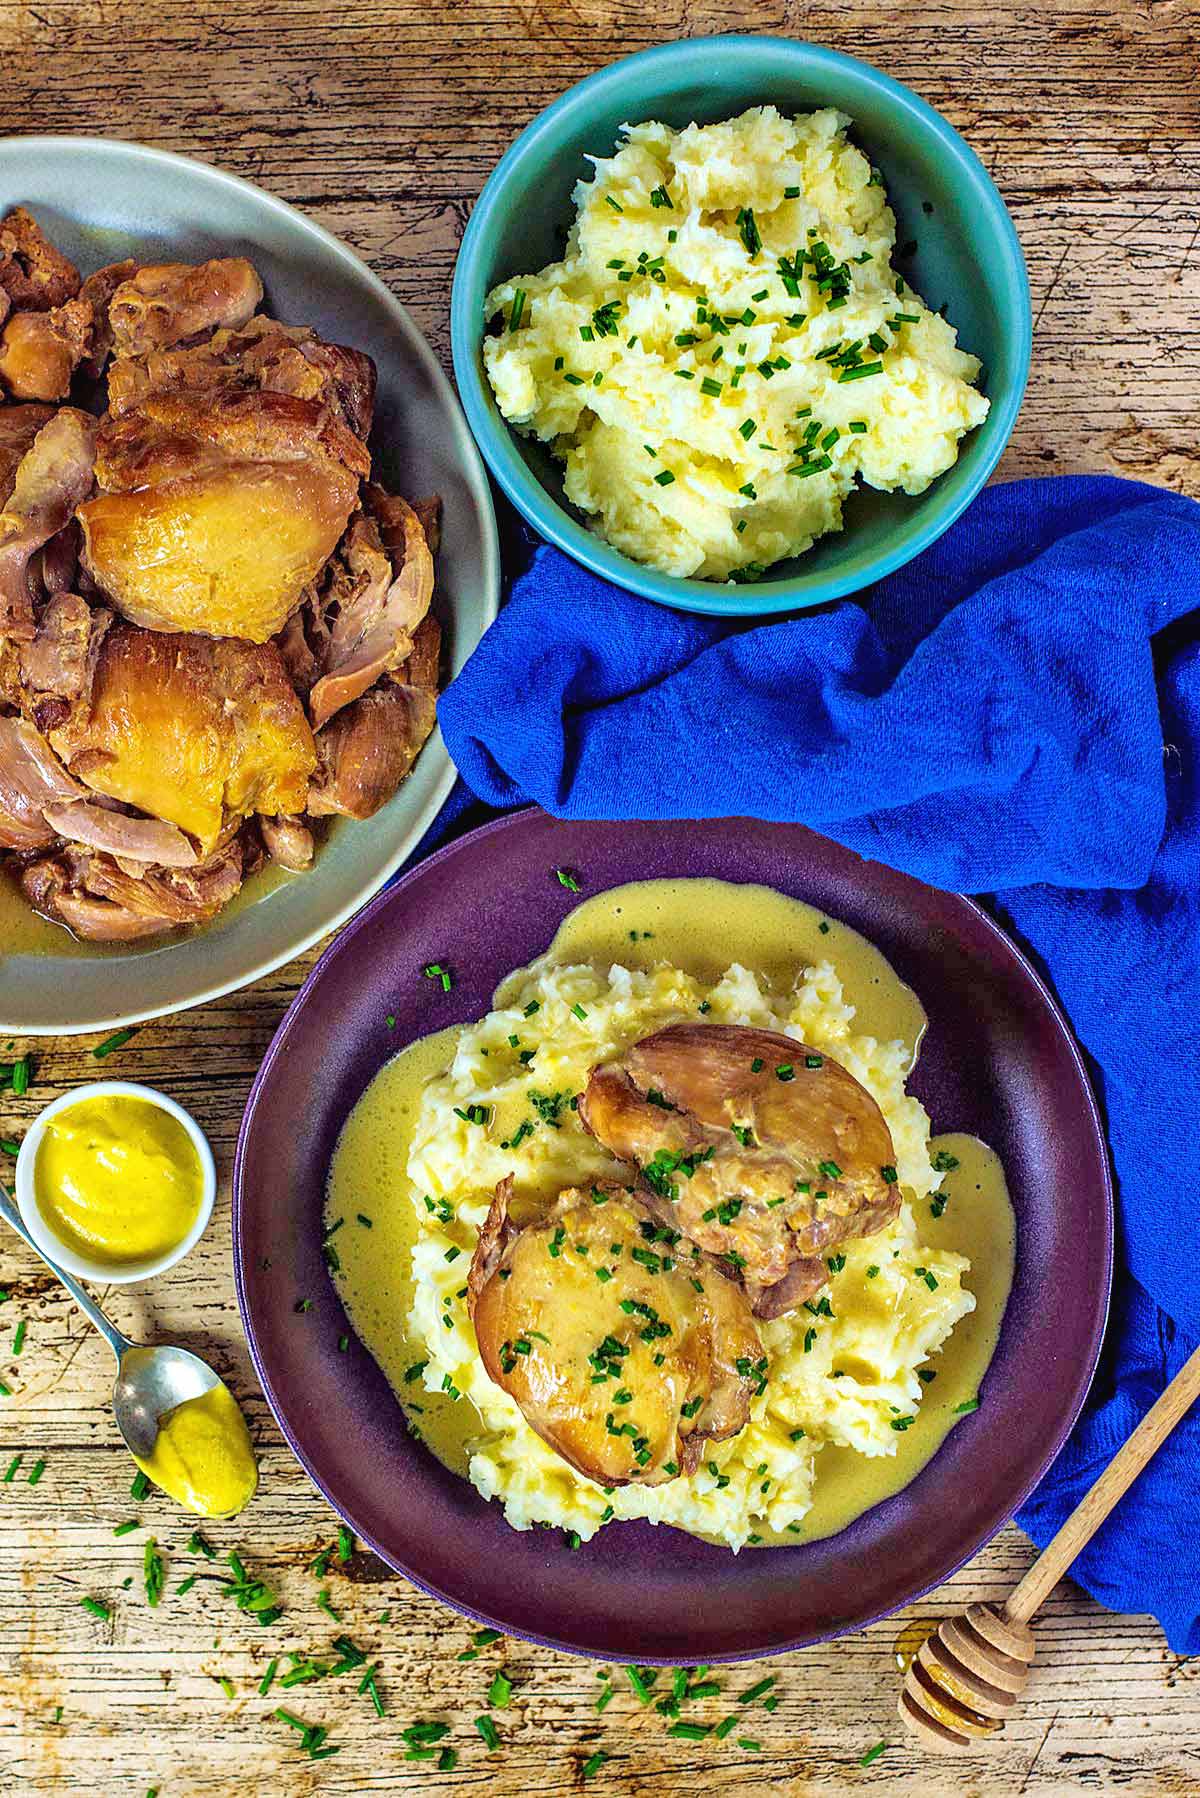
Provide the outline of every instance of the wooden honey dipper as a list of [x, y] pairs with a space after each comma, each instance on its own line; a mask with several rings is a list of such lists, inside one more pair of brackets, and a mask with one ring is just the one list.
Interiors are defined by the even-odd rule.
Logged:
[[947, 1619], [923, 1643], [907, 1669], [897, 1708], [904, 1723], [929, 1749], [939, 1753], [975, 1752], [982, 1741], [1001, 1730], [1026, 1684], [1035, 1652], [1030, 1620], [1200, 1393], [1200, 1349], [1195, 1350], [1003, 1605], [972, 1604], [962, 1617]]

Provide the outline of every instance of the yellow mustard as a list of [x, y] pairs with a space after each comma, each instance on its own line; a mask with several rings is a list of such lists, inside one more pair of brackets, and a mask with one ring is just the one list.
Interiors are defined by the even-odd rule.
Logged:
[[200, 1396], [187, 1400], [162, 1416], [153, 1451], [149, 1457], [134, 1457], [142, 1471], [159, 1487], [187, 1509], [209, 1517], [231, 1516], [242, 1510], [256, 1491], [258, 1476], [257, 1463], [246, 1424], [237, 1403], [225, 1385], [219, 1383]]
[[34, 1192], [43, 1218], [59, 1239], [81, 1256], [115, 1268], [164, 1256], [184, 1239], [196, 1221], [203, 1194], [203, 1171], [194, 1143], [181, 1122], [152, 1101], [122, 1093], [82, 1100], [55, 1115], [47, 1124], [34, 1167]]

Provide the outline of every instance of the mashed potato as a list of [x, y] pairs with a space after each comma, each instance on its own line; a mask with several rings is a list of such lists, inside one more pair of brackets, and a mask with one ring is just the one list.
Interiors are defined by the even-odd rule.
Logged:
[[[810, 1507], [823, 1444], [840, 1444], [869, 1457], [891, 1456], [922, 1400], [918, 1368], [976, 1302], [962, 1284], [967, 1259], [920, 1244], [913, 1207], [941, 1183], [929, 1160], [927, 1113], [903, 1088], [911, 1050], [854, 1033], [854, 1016], [831, 964], [808, 967], [792, 994], [772, 995], [744, 968], [735, 964], [711, 987], [669, 965], [646, 972], [537, 963], [503, 991], [499, 1008], [461, 1034], [450, 1070], [425, 1088], [407, 1165], [418, 1219], [413, 1261], [415, 1294], [408, 1332], [429, 1356], [422, 1376], [428, 1392], [454, 1391], [479, 1414], [479, 1431], [471, 1438], [469, 1476], [483, 1495], [500, 1499], [513, 1526], [554, 1525], [588, 1538], [609, 1519], [647, 1518], [713, 1537], [736, 1549], [764, 1532], [797, 1528]], [[697, 1474], [654, 1487], [628, 1486], [607, 1494], [560, 1459], [531, 1429], [514, 1400], [488, 1379], [467, 1314], [465, 1274], [496, 1183], [512, 1171], [518, 1196], [551, 1200], [562, 1187], [612, 1175], [619, 1167], [582, 1128], [571, 1105], [594, 1065], [669, 1022], [696, 1019], [703, 1006], [709, 1022], [780, 1029], [834, 1056], [873, 1094], [891, 1127], [904, 1203], [893, 1225], [832, 1257], [830, 1282], [806, 1309], [759, 1327], [770, 1358], [770, 1375], [741, 1434], [713, 1445]]]
[[577, 215], [562, 262], [500, 284], [488, 298], [484, 360], [500, 409], [517, 428], [548, 443], [566, 465], [565, 492], [613, 545], [637, 561], [678, 576], [749, 579], [842, 525], [842, 504], [858, 476], [870, 486], [917, 495], [956, 461], [959, 439], [987, 416], [988, 402], [974, 387], [980, 362], [957, 348], [955, 332], [891, 268], [896, 225], [875, 170], [846, 137], [847, 117], [829, 108], [792, 119], [766, 106], [719, 124], [674, 131], [656, 122], [625, 129], [624, 145], [575, 188]]

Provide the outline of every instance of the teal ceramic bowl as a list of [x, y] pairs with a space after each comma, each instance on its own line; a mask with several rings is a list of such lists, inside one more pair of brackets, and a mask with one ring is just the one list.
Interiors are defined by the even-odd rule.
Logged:
[[[1032, 335], [1029, 289], [1020, 243], [1003, 201], [979, 159], [947, 122], [911, 91], [858, 59], [805, 43], [770, 37], [733, 35], [668, 44], [621, 60], [578, 84], [533, 120], [498, 163], [472, 212], [456, 266], [451, 302], [454, 370], [471, 429], [498, 484], [535, 530], [600, 576], [656, 602], [695, 612], [752, 615], [809, 607], [861, 589], [908, 561], [943, 533], [984, 485], [1011, 434], [1026, 383]], [[861, 489], [845, 504], [843, 532], [821, 539], [806, 555], [775, 565], [767, 578], [751, 586], [683, 579], [644, 568], [607, 545], [563, 496], [561, 469], [544, 447], [513, 432], [494, 403], [481, 351], [485, 296], [499, 281], [559, 259], [573, 214], [572, 190], [592, 170], [588, 158], [612, 153], [621, 125], [659, 118], [673, 127], [716, 122], [766, 102], [787, 113], [836, 106], [852, 119], [851, 136], [880, 170], [897, 220], [897, 244], [917, 247], [899, 266], [932, 307], [944, 306], [962, 347], [979, 356], [991, 409], [984, 424], [964, 438], [957, 463], [918, 498]]]

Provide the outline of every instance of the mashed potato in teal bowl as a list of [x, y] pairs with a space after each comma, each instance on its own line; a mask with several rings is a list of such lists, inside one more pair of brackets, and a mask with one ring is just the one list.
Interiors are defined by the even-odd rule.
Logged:
[[752, 580], [842, 528], [843, 503], [857, 484], [917, 497], [956, 462], [961, 439], [989, 415], [977, 358], [957, 345], [955, 329], [914, 290], [896, 266], [896, 224], [878, 171], [849, 138], [850, 119], [832, 107], [791, 117], [760, 105], [720, 123], [674, 129], [655, 121], [624, 128], [622, 143], [575, 188], [576, 217], [561, 262], [501, 282], [488, 295], [483, 360], [500, 412], [514, 427], [546, 444], [565, 466], [564, 493], [605, 540], [632, 560], [666, 574], [712, 581]]

